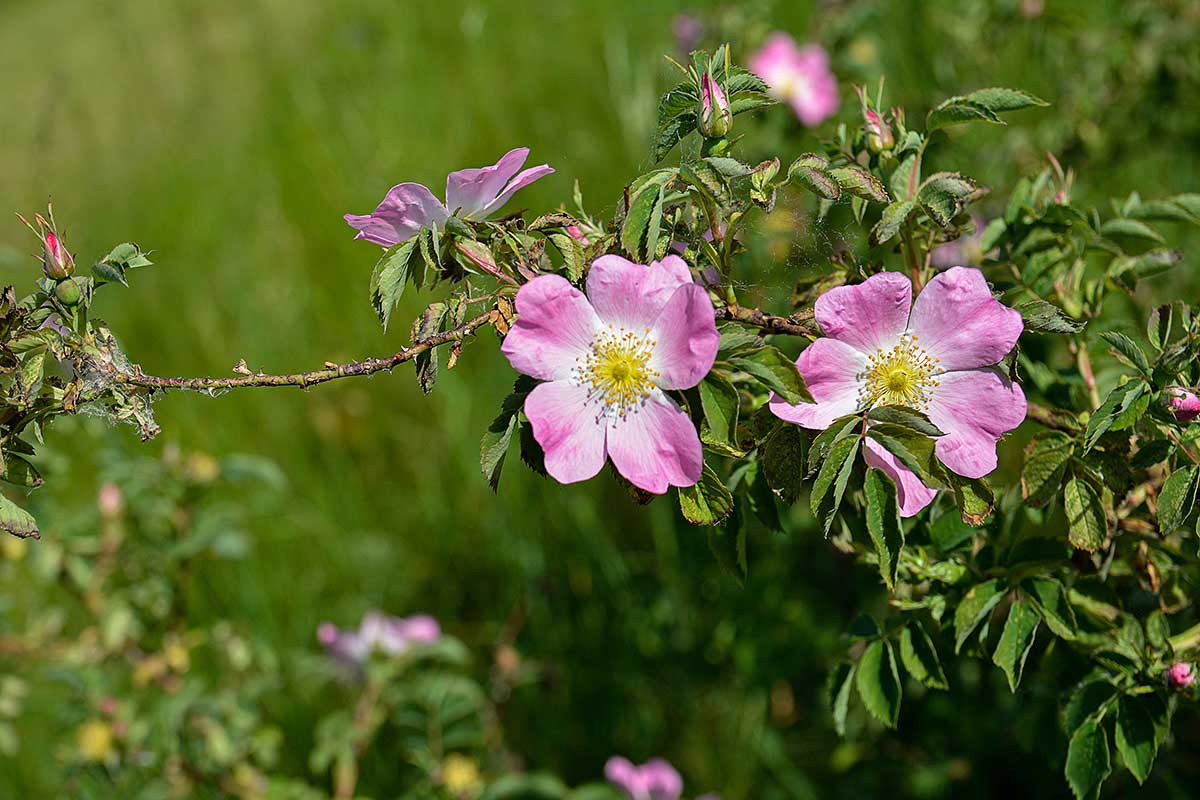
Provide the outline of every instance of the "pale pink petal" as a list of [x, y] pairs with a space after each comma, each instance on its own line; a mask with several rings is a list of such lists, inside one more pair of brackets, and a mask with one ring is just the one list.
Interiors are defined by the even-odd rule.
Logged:
[[911, 306], [911, 282], [904, 275], [894, 272], [882, 272], [870, 277], [863, 283], [831, 289], [818, 298], [814, 307], [815, 318], [826, 335], [844, 342], [865, 353], [894, 346], [905, 331]]
[[505, 187], [501, 193], [482, 210], [481, 218], [485, 218], [496, 212], [511, 198], [514, 193], [531, 184], [540, 178], [555, 172], [554, 168], [544, 164], [526, 169], [519, 174]]
[[937, 492], [925, 486], [916, 475], [899, 461], [885, 448], [868, 436], [864, 441], [864, 458], [868, 466], [880, 469], [892, 479], [896, 486], [901, 517], [912, 517], [931, 503]]
[[587, 294], [599, 318], [605, 323], [631, 330], [639, 331], [651, 327], [678, 287], [693, 283], [692, 277], [686, 263], [679, 256], [669, 255], [660, 262], [653, 262], [648, 266], [637, 264], [615, 255], [606, 255], [594, 260], [587, 278]]
[[939, 367], [946, 371], [969, 369], [996, 364], [1014, 347], [1024, 327], [1020, 312], [1003, 305], [993, 297], [985, 279], [977, 268], [953, 267], [934, 276], [920, 293], [914, 304], [908, 331], [917, 337], [917, 344], [940, 361]]
[[778, 32], [771, 35], [757, 52], [751, 56], [748, 63], [749, 69], [763, 79], [777, 96], [782, 96], [796, 73], [795, 65], [798, 49], [792, 37], [785, 33]]
[[493, 202], [525, 162], [529, 153], [529, 148], [517, 148], [508, 152], [495, 164], [489, 167], [464, 169], [453, 172], [447, 177], [446, 194], [446, 208], [451, 212], [458, 211], [460, 216], [483, 219], [486, 215], [481, 213], [489, 204]]
[[679, 800], [683, 792], [683, 781], [678, 771], [669, 763], [662, 759], [651, 759], [641, 767], [642, 776], [651, 800]]
[[403, 183], [392, 188], [374, 211], [368, 215], [344, 215], [345, 222], [360, 231], [354, 239], [363, 239], [385, 247], [390, 247], [412, 237], [423, 227], [443, 224], [448, 216], [446, 210], [426, 186], [414, 183]]
[[645, 791], [640, 770], [627, 759], [620, 756], [615, 756], [608, 759], [604, 768], [605, 778], [612, 784], [623, 790], [629, 797], [638, 800], [644, 800]]
[[1001, 436], [1020, 425], [1026, 416], [1027, 404], [1022, 389], [995, 369], [984, 368], [946, 373], [938, 377], [939, 385], [934, 388], [928, 410], [931, 421], [947, 434], [936, 439], [936, 454], [946, 467], [967, 478], [982, 478], [997, 467], [996, 443]]
[[716, 327], [713, 305], [706, 291], [698, 285], [690, 283], [677, 288], [651, 326], [651, 337], [655, 343], [649, 367], [659, 372], [658, 386], [665, 389], [686, 389], [697, 385], [712, 368], [719, 346], [720, 335]]
[[589, 398], [589, 389], [566, 381], [554, 381], [537, 385], [526, 399], [524, 408], [535, 438], [545, 453], [545, 467], [550, 476], [564, 485], [593, 478], [604, 466], [606, 454], [605, 443], [606, 421], [601, 415], [602, 408]]
[[697, 431], [688, 415], [675, 402], [660, 391], [653, 391], [647, 400], [630, 408], [625, 416], [611, 421], [607, 437], [608, 453], [619, 473], [636, 486], [648, 492], [662, 494], [671, 486], [692, 486], [699, 480], [703, 466], [703, 454]]
[[516, 297], [517, 320], [505, 337], [500, 349], [517, 371], [544, 380], [558, 380], [568, 378], [576, 364], [587, 354], [600, 324], [586, 297], [560, 275], [542, 275], [522, 286]]
[[800, 354], [796, 364], [816, 403], [789, 404], [777, 395], [772, 395], [769, 405], [772, 413], [785, 420], [813, 430], [824, 430], [835, 420], [854, 412], [859, 404], [859, 376], [867, 361], [866, 356], [845, 342], [822, 337], [813, 342]]

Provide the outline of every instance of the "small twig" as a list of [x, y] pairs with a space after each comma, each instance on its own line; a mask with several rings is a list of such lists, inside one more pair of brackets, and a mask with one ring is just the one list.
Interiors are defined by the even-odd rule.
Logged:
[[819, 331], [813, 323], [811, 312], [784, 317], [768, 314], [759, 309], [736, 306], [724, 306], [716, 309], [716, 319], [737, 322], [759, 328], [766, 333], [810, 337], [818, 335]]
[[1068, 433], [1078, 433], [1078, 428], [1073, 426], [1061, 417], [1060, 413], [1046, 407], [1033, 403], [1027, 403], [1027, 418], [1048, 428]]

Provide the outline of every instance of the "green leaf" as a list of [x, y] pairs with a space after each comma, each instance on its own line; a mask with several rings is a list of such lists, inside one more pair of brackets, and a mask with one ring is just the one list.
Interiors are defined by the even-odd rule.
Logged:
[[831, 451], [833, 445], [842, 438], [853, 435], [857, 435], [859, 426], [861, 426], [861, 419], [854, 414], [835, 421], [813, 440], [808, 456], [808, 470], [810, 474], [815, 473]]
[[953, 490], [956, 503], [959, 508], [962, 520], [968, 524], [977, 527], [983, 525], [995, 507], [995, 497], [991, 488], [984, 479], [968, 479], [947, 470], [945, 474]]
[[1079, 684], [1072, 693], [1063, 711], [1063, 724], [1065, 732], [1069, 735], [1074, 734], [1083, 723], [1096, 714], [1116, 695], [1116, 688], [1106, 680], [1091, 678]]
[[824, 535], [828, 536], [834, 517], [841, 503], [847, 483], [852, 472], [859, 443], [858, 437], [846, 437], [833, 444], [813, 484], [810, 500], [811, 510], [821, 525]]
[[1105, 221], [1100, 228], [1100, 233], [1106, 237], [1119, 236], [1162, 243], [1163, 239], [1161, 235], [1148, 225], [1138, 220], [1125, 218], [1116, 218]]
[[960, 515], [951, 513], [943, 513], [929, 528], [931, 542], [943, 553], [949, 553], [968, 540], [973, 539], [977, 532], [975, 528], [961, 519]]
[[856, 683], [859, 695], [868, 711], [888, 728], [896, 728], [901, 703], [902, 693], [894, 652], [891, 643], [885, 640], [875, 640], [866, 647], [858, 663], [856, 671]]
[[646, 263], [658, 239], [665, 192], [665, 181], [657, 182], [651, 181], [646, 184], [632, 199], [622, 226], [621, 237], [622, 244], [635, 262]]
[[1155, 721], [1142, 696], [1124, 695], [1118, 702], [1118, 715], [1115, 730], [1115, 745], [1126, 767], [1139, 783], [1143, 785], [1150, 773], [1158, 751]]
[[805, 473], [805, 457], [807, 446], [807, 438], [796, 425], [781, 425], [770, 434], [763, 444], [760, 459], [764, 479], [773, 492], [786, 504], [790, 505], [796, 502], [802, 491]]
[[870, 235], [870, 246], [877, 246], [889, 241], [899, 233], [900, 229], [918, 204], [912, 200], [899, 200], [888, 205], [882, 213], [880, 220], [873, 228]]
[[1015, 307], [1021, 314], [1027, 331], [1047, 333], [1078, 333], [1084, 329], [1086, 322], [1077, 321], [1069, 317], [1061, 309], [1049, 302], [1039, 299], [1035, 299], [1020, 304]]
[[416, 236], [387, 249], [375, 265], [370, 280], [370, 291], [371, 301], [384, 329], [387, 329], [391, 314], [403, 295], [409, 277], [409, 266], [417, 241]]
[[1074, 440], [1065, 434], [1057, 431], [1043, 431], [1036, 435], [1026, 448], [1024, 465], [1021, 476], [1022, 497], [1032, 506], [1037, 507], [1045, 505], [1056, 497], [1061, 487], [1066, 468], [1075, 450]]
[[1135, 407], [1135, 403], [1147, 389], [1147, 385], [1140, 381], [1131, 381], [1115, 387], [1110, 391], [1101, 405], [1089, 418], [1084, 441], [1084, 452], [1090, 450], [1104, 433], [1111, 429], [1118, 417]]
[[1063, 639], [1071, 640], [1076, 637], [1078, 630], [1074, 611], [1067, 598], [1066, 590], [1059, 581], [1048, 577], [1034, 577], [1023, 582], [1022, 587], [1026, 593], [1026, 597], [1034, 606], [1053, 633]]
[[1158, 523], [1161, 534], [1167, 535], [1182, 527], [1194, 508], [1196, 500], [1198, 467], [1188, 464], [1175, 470], [1163, 483], [1158, 500]]
[[910, 675], [928, 688], [947, 690], [949, 687], [934, 642], [919, 621], [914, 619], [907, 624], [901, 632], [900, 647], [901, 660]]
[[28, 489], [33, 489], [43, 485], [44, 481], [36, 467], [25, 459], [13, 453], [7, 453], [3, 466], [3, 470], [0, 474], [0, 480]]
[[1068, 524], [1068, 539], [1072, 546], [1090, 552], [1096, 551], [1103, 543], [1107, 534], [1107, 524], [1104, 511], [1099, 497], [1091, 485], [1084, 480], [1073, 476], [1064, 486], [1064, 503]]
[[1007, 677], [1011, 692], [1015, 692], [1020, 682], [1026, 660], [1034, 642], [1040, 618], [1033, 605], [1022, 600], [1018, 600], [1012, 604], [998, 644], [993, 654], [993, 662], [1003, 670]]
[[935, 457], [935, 441], [928, 436], [911, 428], [899, 424], [883, 422], [873, 425], [867, 429], [867, 435], [880, 444], [911, 470], [928, 486], [942, 483], [936, 476]]
[[994, 111], [982, 102], [961, 96], [949, 98], [931, 110], [927, 116], [926, 126], [928, 133], [954, 125], [979, 121], [1003, 125], [1004, 123]]
[[915, 154], [906, 157], [896, 168], [889, 177], [889, 185], [891, 192], [895, 197], [903, 199], [911, 199], [920, 181], [920, 173], [919, 162]]
[[880, 203], [887, 204], [892, 201], [883, 182], [866, 170], [856, 166], [845, 166], [829, 170], [829, 175], [847, 192], [856, 197]]
[[894, 590], [900, 554], [904, 544], [904, 529], [901, 521], [896, 488], [891, 478], [880, 470], [872, 468], [867, 470], [864, 486], [866, 501], [866, 515], [868, 532], [874, 544], [878, 557], [880, 574], [889, 590]]
[[741, 519], [739, 510], [735, 508], [730, 519], [723, 525], [715, 525], [707, 527], [707, 539], [709, 548], [719, 564], [740, 586], [744, 586], [748, 573], [748, 565], [746, 549], [746, 528]]
[[977, 188], [975, 182], [956, 173], [938, 173], [925, 180], [917, 194], [917, 199], [925, 210], [938, 225], [944, 228], [951, 228], [954, 219], [962, 210], [964, 200]]
[[818, 154], [807, 153], [801, 155], [790, 165], [787, 175], [787, 181], [797, 183], [811, 191], [820, 197], [830, 201], [837, 201], [841, 195], [841, 186], [828, 172], [829, 161]]
[[1111, 772], [1110, 752], [1106, 733], [1100, 721], [1088, 720], [1077, 729], [1070, 739], [1064, 773], [1069, 785], [1077, 800], [1089, 800], [1098, 796], [1101, 785]]
[[1111, 345], [1120, 357], [1148, 377], [1151, 373], [1151, 368], [1146, 356], [1142, 350], [1129, 336], [1117, 331], [1103, 331], [1099, 335]]
[[839, 737], [845, 737], [846, 719], [856, 670], [854, 665], [849, 663], [839, 663], [830, 674], [827, 685], [827, 696], [836, 731]]
[[908, 428], [923, 435], [935, 437], [945, 435], [923, 412], [904, 406], [896, 405], [874, 406], [867, 414], [867, 419], [878, 422], [893, 424]]
[[770, 346], [764, 346], [751, 352], [730, 358], [730, 363], [760, 381], [790, 404], [807, 403], [815, 402], [794, 362], [777, 348]]
[[480, 463], [481, 471], [494, 493], [497, 489], [503, 465], [513, 434], [519, 423], [519, 416], [525, 400], [533, 384], [531, 379], [522, 378], [517, 381], [513, 391], [504, 399], [500, 412], [492, 422], [482, 438], [480, 446]]
[[1021, 90], [999, 87], [994, 87], [974, 91], [965, 96], [967, 100], [980, 104], [997, 113], [1012, 111], [1039, 106], [1049, 106], [1047, 102], [1031, 94]]
[[963, 645], [971, 634], [1000, 601], [1004, 593], [1004, 585], [997, 579], [992, 579], [971, 588], [964, 596], [956, 609], [954, 623], [956, 637], [955, 654], [959, 653]]
[[[411, 339], [415, 343], [424, 341], [437, 333], [448, 310], [447, 303], [437, 302], [430, 304], [414, 323]], [[418, 385], [424, 394], [430, 394], [435, 384], [438, 373], [438, 352], [436, 348], [430, 348], [418, 354], [414, 361]]]
[[703, 526], [715, 525], [728, 517], [733, 508], [733, 498], [729, 490], [712, 469], [706, 463], [699, 481], [692, 486], [679, 488], [679, 497], [680, 507], [684, 517], [693, 524]]
[[27, 511], [17, 505], [5, 495], [0, 494], [0, 530], [5, 531], [19, 538], [27, 538], [40, 539], [40, 532], [34, 519]]
[[708, 433], [717, 443], [730, 446], [735, 440], [739, 409], [739, 398], [738, 391], [729, 380], [715, 371], [709, 373], [703, 380], [698, 388]]

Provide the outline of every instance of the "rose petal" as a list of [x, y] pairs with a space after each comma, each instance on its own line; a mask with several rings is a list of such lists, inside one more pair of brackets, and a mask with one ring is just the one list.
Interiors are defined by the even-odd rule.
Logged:
[[896, 486], [901, 517], [913, 517], [931, 503], [937, 492], [924, 485], [918, 477], [885, 448], [868, 436], [864, 441], [864, 459], [868, 466], [881, 470], [891, 478]]
[[1027, 413], [1027, 403], [1021, 387], [1007, 379], [997, 369], [979, 369], [946, 373], [940, 376], [928, 408], [929, 419], [947, 434], [936, 440], [936, 454], [946, 467], [967, 478], [981, 478], [997, 467], [996, 443], [1001, 436], [1020, 425]]
[[933, 357], [939, 359], [941, 369], [948, 371], [969, 369], [996, 364], [1014, 347], [1024, 327], [1020, 313], [1003, 305], [993, 297], [985, 279], [977, 268], [953, 267], [938, 274], [929, 281], [916, 299], [908, 328], [917, 338], [917, 343]]
[[443, 224], [448, 216], [447, 211], [426, 186], [414, 183], [402, 183], [392, 188], [372, 213], [368, 215], [344, 215], [345, 222], [360, 231], [354, 239], [364, 239], [385, 247], [390, 247], [412, 237], [423, 227]]
[[446, 208], [451, 212], [457, 211], [462, 218], [485, 219], [484, 209], [495, 200], [509, 181], [521, 168], [529, 154], [529, 148], [516, 148], [505, 154], [493, 166], [459, 170], [448, 174], [446, 188]]
[[660, 391], [654, 390], [644, 402], [631, 408], [625, 416], [610, 423], [607, 436], [608, 453], [620, 474], [636, 486], [648, 492], [662, 494], [671, 486], [692, 486], [699, 480], [703, 466], [703, 454], [697, 431], [687, 414], [675, 402]]
[[911, 305], [911, 283], [907, 277], [895, 272], [881, 272], [856, 285], [837, 287], [826, 292], [817, 299], [814, 308], [815, 319], [827, 336], [844, 342], [866, 353], [894, 346], [906, 329]]
[[605, 462], [606, 421], [599, 415], [599, 406], [589, 400], [589, 389], [564, 381], [554, 381], [536, 386], [526, 399], [524, 409], [530, 423], [534, 437], [544, 450], [546, 471], [556, 480], [565, 484], [587, 480], [598, 474]]
[[641, 766], [642, 778], [651, 800], [678, 800], [683, 792], [683, 783], [682, 778], [676, 769], [669, 763], [661, 759], [652, 759]]
[[517, 320], [503, 341], [500, 349], [517, 371], [543, 380], [567, 379], [574, 368], [589, 350], [600, 324], [586, 297], [561, 276], [543, 274], [521, 287], [516, 296]]
[[719, 346], [720, 336], [715, 324], [715, 313], [707, 292], [697, 284], [687, 284], [676, 289], [652, 325], [651, 335], [656, 344], [649, 366], [659, 372], [658, 386], [665, 389], [686, 389], [697, 385], [712, 368]]
[[550, 166], [543, 164], [525, 170], [518, 174], [503, 190], [500, 194], [483, 209], [480, 218], [485, 218], [492, 215], [508, 202], [514, 193], [531, 184], [540, 178], [555, 172]]
[[679, 286], [693, 283], [692, 277], [686, 263], [677, 256], [671, 255], [658, 262], [653, 262], [648, 266], [637, 264], [615, 255], [607, 255], [594, 260], [587, 277], [587, 294], [598, 316], [604, 323], [639, 332], [651, 326]]
[[789, 404], [777, 395], [772, 395], [769, 404], [771, 412], [783, 419], [813, 430], [822, 430], [838, 418], [854, 412], [859, 404], [859, 373], [864, 369], [867, 359], [863, 354], [847, 343], [829, 338], [821, 338], [813, 342], [800, 354], [796, 364], [816, 403]]

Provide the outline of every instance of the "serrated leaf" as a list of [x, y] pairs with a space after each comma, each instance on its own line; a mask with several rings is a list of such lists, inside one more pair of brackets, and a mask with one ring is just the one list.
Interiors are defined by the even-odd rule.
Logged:
[[[414, 343], [430, 338], [437, 333], [448, 310], [447, 303], [438, 302], [430, 304], [414, 324], [411, 338]], [[424, 394], [430, 394], [435, 384], [438, 373], [438, 349], [429, 348], [417, 355], [414, 361], [418, 385]]]
[[818, 155], [809, 153], [800, 155], [790, 166], [787, 175], [788, 182], [797, 183], [823, 198], [830, 201], [835, 201], [841, 197], [841, 185], [828, 173], [828, 160]]
[[850, 475], [853, 471], [854, 459], [858, 449], [859, 441], [858, 437], [846, 437], [833, 443], [813, 484], [810, 500], [810, 508], [821, 525], [824, 536], [828, 536], [834, 517], [841, 503]]
[[1101, 235], [1108, 237], [1120, 236], [1162, 243], [1163, 239], [1161, 235], [1148, 225], [1138, 220], [1126, 218], [1116, 218], [1105, 221], [1100, 228]]
[[966, 95], [966, 99], [985, 106], [992, 111], [998, 113], [1019, 110], [1030, 107], [1049, 106], [1047, 102], [1029, 93], [1022, 90], [1000, 87], [992, 87], [974, 91]]
[[1101, 547], [1107, 535], [1107, 524], [1103, 508], [1099, 496], [1089, 483], [1079, 477], [1071, 477], [1064, 486], [1064, 503], [1068, 524], [1068, 539], [1072, 546], [1092, 553]]
[[370, 293], [372, 304], [385, 331], [387, 328], [391, 314], [403, 295], [409, 277], [409, 264], [417, 241], [415, 237], [388, 248], [377, 262], [370, 277]]
[[891, 198], [883, 182], [866, 170], [856, 166], [844, 166], [829, 170], [829, 174], [840, 186], [843, 190], [856, 197], [884, 204], [891, 203]]
[[739, 398], [737, 389], [724, 377], [716, 372], [710, 372], [700, 383], [698, 390], [709, 435], [720, 444], [729, 445], [735, 441], [739, 409]]
[[1150, 774], [1158, 749], [1155, 720], [1146, 706], [1146, 701], [1140, 696], [1124, 695], [1118, 702], [1118, 714], [1115, 730], [1115, 745], [1126, 767], [1140, 785], [1144, 783]]
[[1004, 592], [1004, 586], [999, 579], [994, 579], [978, 584], [967, 591], [956, 609], [954, 622], [955, 632], [955, 654], [959, 653], [963, 645], [971, 634], [1002, 599]]
[[1197, 466], [1188, 464], [1173, 471], [1163, 484], [1158, 499], [1158, 523], [1161, 534], [1167, 535], [1182, 527], [1192, 512], [1196, 502], [1198, 470]]
[[706, 464], [697, 483], [689, 487], [681, 487], [678, 492], [680, 507], [684, 517], [694, 525], [707, 526], [716, 525], [729, 516], [733, 508], [733, 496], [718, 475]]
[[1101, 405], [1089, 418], [1084, 440], [1084, 452], [1090, 450], [1103, 434], [1113, 427], [1115, 420], [1124, 413], [1131, 410], [1147, 388], [1146, 383], [1139, 381], [1131, 381], [1115, 387], [1110, 391]]
[[998, 644], [993, 654], [993, 662], [1003, 670], [1007, 678], [1011, 691], [1015, 692], [1023, 674], [1024, 665], [1035, 639], [1040, 617], [1031, 604], [1024, 600], [1018, 600], [1012, 604]]
[[1118, 331], [1103, 331], [1099, 335], [1113, 347], [1116, 352], [1129, 364], [1147, 376], [1151, 375], [1151, 368], [1146, 356], [1139, 346], [1128, 336]]
[[934, 642], [919, 621], [914, 619], [907, 624], [901, 632], [900, 649], [902, 663], [911, 676], [928, 688], [945, 690], [949, 688]]
[[1070, 739], [1064, 773], [1070, 787], [1077, 800], [1090, 800], [1098, 796], [1101, 785], [1111, 772], [1110, 752], [1106, 733], [1100, 721], [1088, 720], [1079, 726]]
[[841, 663], [831, 672], [827, 682], [827, 694], [831, 714], [833, 718], [835, 730], [840, 737], [845, 737], [845, 728], [852, 688], [854, 687], [855, 665], [847, 663]]
[[36, 467], [25, 459], [14, 453], [8, 452], [5, 457], [0, 474], [0, 480], [28, 489], [33, 489], [43, 485], [44, 481]]
[[803, 402], [810, 403], [815, 402], [794, 362], [777, 348], [770, 346], [764, 346], [751, 352], [730, 358], [730, 363], [760, 381], [787, 402], [794, 405]]
[[882, 213], [880, 220], [873, 228], [870, 235], [870, 245], [877, 246], [886, 243], [896, 236], [905, 222], [918, 204], [912, 200], [901, 200], [889, 204]]
[[867, 430], [867, 436], [881, 445], [927, 485], [939, 485], [935, 457], [935, 441], [928, 436], [916, 430], [899, 424], [884, 422], [871, 425]]
[[1015, 306], [1016, 310], [1020, 312], [1025, 326], [1025, 330], [1046, 333], [1078, 333], [1084, 329], [1086, 322], [1078, 321], [1069, 317], [1061, 309], [1049, 302], [1039, 299], [1035, 299]]
[[764, 479], [773, 492], [786, 504], [791, 505], [797, 500], [803, 489], [805, 472], [805, 457], [807, 446], [807, 438], [796, 425], [781, 425], [770, 434], [763, 444], [760, 459]]
[[40, 539], [40, 532], [34, 518], [26, 511], [4, 495], [0, 493], [0, 529], [19, 538], [27, 538]]
[[860, 698], [869, 712], [887, 727], [895, 729], [898, 719], [902, 696], [902, 690], [899, 678], [894, 651], [890, 643], [885, 640], [875, 640], [868, 645], [857, 664], [856, 675], [856, 684]]
[[868, 419], [877, 422], [895, 424], [912, 430], [923, 435], [936, 437], [945, 435], [924, 413], [905, 406], [895, 405], [874, 406], [867, 414]]
[[1003, 125], [1003, 122], [996, 113], [983, 103], [963, 96], [949, 98], [931, 110], [927, 116], [926, 128], [929, 133], [949, 126], [971, 122], [984, 122]]
[[659, 235], [659, 225], [655, 222], [661, 220], [666, 183], [648, 182], [632, 199], [622, 226], [621, 237], [622, 245], [634, 260], [640, 263], [646, 263], [649, 254], [652, 254]]
[[1053, 633], [1061, 638], [1071, 640], [1075, 638], [1078, 630], [1076, 617], [1067, 597], [1066, 590], [1059, 581], [1048, 577], [1037, 577], [1026, 580], [1022, 585], [1028, 599], [1034, 606]]
[[867, 469], [864, 486], [867, 528], [877, 553], [880, 573], [889, 590], [894, 590], [901, 551], [904, 544], [904, 530], [901, 520], [896, 487], [891, 478], [878, 469]]
[[1026, 448], [1024, 465], [1021, 476], [1022, 497], [1035, 507], [1046, 505], [1058, 495], [1067, 465], [1074, 453], [1075, 447], [1073, 439], [1065, 434], [1057, 431], [1043, 431], [1036, 435]]

